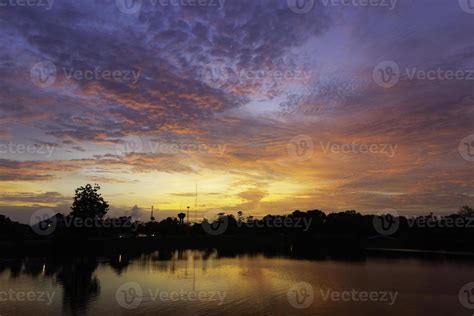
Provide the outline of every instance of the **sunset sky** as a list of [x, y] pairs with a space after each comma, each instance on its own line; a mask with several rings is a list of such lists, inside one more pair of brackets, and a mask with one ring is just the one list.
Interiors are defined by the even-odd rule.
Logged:
[[124, 7], [122, 0], [60, 0], [43, 2], [44, 6], [0, 6], [0, 213], [26, 223], [33, 212], [44, 207], [67, 213], [76, 187], [90, 183], [100, 183], [104, 197], [111, 203], [111, 215], [129, 215], [144, 219], [151, 204], [160, 210], [158, 217], [174, 215], [189, 205], [194, 209], [195, 184], [199, 190], [198, 217], [219, 210], [257, 215], [287, 213], [296, 210], [320, 209], [329, 212], [355, 209], [365, 214], [391, 208], [402, 214], [444, 213], [457, 210], [461, 205], [474, 205], [473, 169], [474, 143], [474, 10], [461, 1], [401, 0], [378, 6], [339, 5], [319, 0], [310, 8], [295, 8], [290, 1], [205, 0], [208, 5], [189, 5], [198, 1], [165, 2], [146, 0]]

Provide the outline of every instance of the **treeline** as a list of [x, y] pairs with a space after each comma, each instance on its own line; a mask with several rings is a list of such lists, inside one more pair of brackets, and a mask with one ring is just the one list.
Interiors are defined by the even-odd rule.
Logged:
[[26, 225], [11, 221], [9, 218], [3, 215], [0, 215], [0, 241], [4, 240], [10, 241], [21, 240], [34, 237], [30, 228], [28, 225]]
[[221, 213], [210, 219], [205, 219], [200, 223], [187, 223], [183, 217], [170, 217], [161, 221], [153, 221], [147, 222], [133, 221], [131, 217], [110, 218], [102, 219], [98, 217], [82, 217], [60, 214], [44, 220], [32, 227], [13, 222], [7, 217], [0, 215], [0, 240], [11, 240], [48, 239], [72, 237], [85, 238], [123, 238], [158, 237], [165, 238], [171, 236], [206, 236], [217, 238], [224, 236], [264, 235], [281, 237], [298, 236], [320, 238], [363, 240], [373, 244], [378, 240], [392, 240], [426, 243], [435, 241], [440, 245], [444, 245], [446, 241], [464, 244], [474, 240], [474, 212], [472, 208], [465, 206], [452, 215], [440, 216], [430, 215], [413, 217], [397, 216], [393, 214], [369, 215], [363, 215], [353, 210], [335, 213], [327, 214], [320, 210], [296, 211], [287, 215], [268, 215], [262, 218], [255, 218], [240, 212], [236, 215]]
[[153, 218], [148, 222], [135, 221], [130, 217], [106, 218], [110, 204], [101, 196], [99, 184], [88, 184], [76, 189], [70, 213], [67, 215], [41, 210], [32, 215], [38, 222], [32, 226], [16, 223], [4, 216], [0, 216], [0, 244], [12, 248], [22, 248], [22, 246], [44, 244], [48, 247], [52, 244], [74, 249], [86, 243], [94, 245], [103, 244], [105, 248], [118, 244], [138, 248], [145, 244], [149, 247], [161, 246], [198, 247], [227, 247], [240, 250], [257, 249], [272, 249], [279, 248], [292, 251], [308, 252], [316, 248], [341, 249], [345, 252], [373, 247], [466, 250], [474, 252], [474, 210], [466, 205], [453, 214], [444, 216], [429, 215], [413, 217], [398, 216], [395, 211], [391, 214], [364, 215], [354, 210], [327, 214], [321, 210], [297, 211], [286, 215], [268, 215], [258, 219], [241, 211], [237, 215], [221, 213], [197, 223], [189, 223], [184, 212], [157, 222]]

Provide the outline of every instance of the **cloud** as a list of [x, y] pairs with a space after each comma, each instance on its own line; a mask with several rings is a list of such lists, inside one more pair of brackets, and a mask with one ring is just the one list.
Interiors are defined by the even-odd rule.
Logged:
[[14, 192], [12, 193], [1, 193], [0, 198], [4, 204], [5, 202], [10, 203], [22, 203], [45, 204], [53, 204], [55, 205], [65, 203], [70, 201], [71, 199], [64, 196], [60, 193], [56, 192], [40, 192], [42, 193], [34, 192]]
[[[128, 186], [141, 186], [145, 190], [153, 180], [163, 185], [187, 182], [188, 178], [210, 182], [210, 192], [223, 191], [229, 206], [259, 210], [325, 207], [374, 209], [384, 206], [427, 209], [437, 207], [447, 210], [472, 201], [472, 190], [467, 175], [473, 167], [460, 158], [457, 149], [460, 140], [472, 133], [473, 105], [472, 80], [409, 80], [405, 69], [473, 69], [474, 51], [471, 31], [474, 20], [455, 4], [429, 1], [401, 2], [391, 11], [380, 8], [325, 7], [320, 3], [306, 15], [294, 14], [285, 1], [227, 1], [223, 8], [172, 6], [154, 6], [148, 0], [138, 15], [122, 14], [112, 1], [65, 1], [57, 2], [49, 11], [31, 7], [5, 7], [0, 12], [0, 42], [4, 43], [0, 65], [0, 138], [20, 144], [30, 143], [55, 145], [54, 155], [48, 158], [37, 156], [3, 156], [0, 160], [0, 185], [15, 184], [18, 192], [42, 189], [40, 196], [5, 195], [7, 203], [53, 201], [62, 197], [43, 193], [77, 181], [93, 181], [112, 184], [115, 190], [128, 192]], [[221, 151], [161, 153], [144, 146], [145, 150], [120, 152], [116, 149], [127, 145], [130, 137], [138, 137], [143, 143], [194, 144], [226, 149]], [[385, 90], [373, 81], [373, 69], [382, 60], [392, 60], [398, 63], [403, 74], [395, 87]], [[393, 157], [381, 154], [341, 153], [324, 150], [321, 144], [357, 144], [398, 146]], [[51, 61], [57, 69], [55, 84], [47, 88], [36, 86], [30, 78], [30, 70], [37, 62]], [[307, 161], [295, 161], [288, 152], [289, 141], [300, 134], [313, 139], [313, 156]], [[138, 75], [133, 79], [106, 79], [98, 75], [105, 70]], [[93, 79], [68, 78], [72, 72], [92, 72]], [[294, 72], [303, 70], [310, 75], [304, 80], [294, 79]], [[192, 194], [185, 192], [165, 195], [177, 199]], [[278, 77], [278, 72], [293, 73], [293, 77]], [[120, 207], [122, 212], [133, 205]], [[201, 194], [212, 201], [212, 195]]]

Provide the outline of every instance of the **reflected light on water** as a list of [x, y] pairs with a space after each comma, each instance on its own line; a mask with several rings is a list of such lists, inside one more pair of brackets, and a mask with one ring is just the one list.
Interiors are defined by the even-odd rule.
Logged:
[[[32, 291], [43, 292], [54, 298], [50, 301], [0, 301], [0, 308], [4, 315], [40, 313], [51, 314], [101, 314], [105, 313], [124, 314], [149, 314], [164, 313], [173, 315], [204, 314], [242, 314], [311, 315], [315, 314], [336, 315], [346, 315], [350, 313], [369, 315], [398, 315], [402, 314], [415, 315], [421, 311], [434, 315], [453, 314], [457, 311], [462, 312], [463, 308], [458, 302], [458, 290], [465, 280], [466, 273], [474, 273], [474, 268], [465, 262], [413, 259], [391, 259], [369, 258], [353, 261], [315, 260], [297, 260], [289, 258], [259, 255], [220, 254], [215, 251], [180, 250], [174, 251], [161, 250], [137, 255], [122, 254], [108, 257], [49, 258], [0, 261], [0, 291]], [[397, 294], [392, 305], [385, 301], [375, 302], [347, 301], [337, 300], [338, 294], [351, 292], [358, 293], [366, 291], [372, 293], [388, 292]]]

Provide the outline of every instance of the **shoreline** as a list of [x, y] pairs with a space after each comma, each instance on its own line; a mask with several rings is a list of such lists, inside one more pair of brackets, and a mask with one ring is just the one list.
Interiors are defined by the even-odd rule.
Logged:
[[255, 236], [220, 236], [219, 238], [206, 236], [169, 236], [163, 237], [111, 238], [66, 241], [62, 240], [30, 240], [14, 242], [0, 242], [1, 257], [23, 255], [29, 256], [94, 255], [100, 256], [121, 253], [143, 253], [162, 249], [193, 250], [207, 250], [214, 249], [224, 253], [274, 253], [292, 257], [315, 258], [333, 257], [338, 258], [362, 258], [366, 256], [395, 256], [410, 257], [408, 256], [459, 258], [474, 259], [474, 253], [466, 249], [430, 249], [403, 247], [399, 245], [380, 245], [379, 247], [369, 246], [362, 242], [349, 243], [331, 240], [309, 240], [278, 238]]

